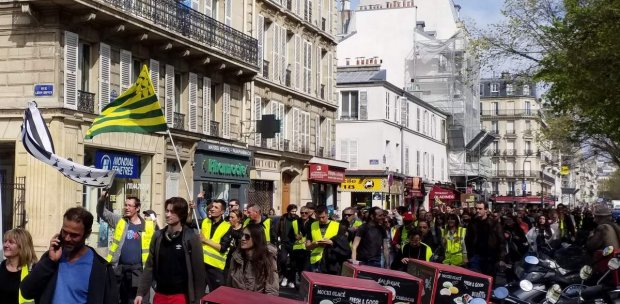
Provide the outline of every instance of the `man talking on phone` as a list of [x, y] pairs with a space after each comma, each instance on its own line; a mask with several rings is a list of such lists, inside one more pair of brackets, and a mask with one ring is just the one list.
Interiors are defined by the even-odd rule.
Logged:
[[85, 242], [92, 230], [93, 215], [82, 207], [75, 207], [67, 210], [63, 217], [63, 224], [59, 234], [54, 235], [50, 242], [49, 251], [44, 254], [29, 275], [21, 283], [20, 288], [23, 298], [34, 299], [36, 304], [61, 303], [118, 304], [118, 287], [113, 268], [108, 262], [97, 254], [92, 247], [86, 246]]
[[133, 303], [136, 296], [140, 276], [143, 270], [143, 266], [148, 258], [149, 246], [155, 230], [156, 223], [149, 217], [145, 220], [140, 215], [140, 210], [141, 206], [139, 198], [135, 197], [127, 197], [124, 203], [123, 216], [114, 213], [106, 208], [104, 203], [107, 200], [108, 194], [106, 190], [98, 200], [97, 211], [98, 216], [108, 223], [110, 227], [114, 227], [113, 239], [108, 249], [106, 260], [114, 266], [118, 279], [121, 304], [128, 304]]

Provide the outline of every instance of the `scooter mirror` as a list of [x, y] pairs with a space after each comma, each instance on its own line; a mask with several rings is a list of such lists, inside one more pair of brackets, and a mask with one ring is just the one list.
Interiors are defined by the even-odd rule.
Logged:
[[613, 258], [608, 261], [608, 268], [613, 271], [614, 271], [620, 268], [620, 262], [617, 258]]
[[503, 287], [499, 287], [493, 290], [493, 296], [498, 299], [504, 299], [508, 297], [509, 292], [507, 288]]
[[602, 254], [604, 256], [608, 256], [612, 254], [614, 250], [614, 247], [612, 246], [608, 246], [603, 249]]
[[561, 288], [558, 284], [554, 284], [547, 292], [546, 297], [547, 301], [553, 304], [557, 303], [558, 302], [561, 295]]
[[528, 280], [521, 280], [519, 283], [519, 287], [524, 291], [528, 292], [532, 290], [533, 288], [533, 283]]
[[590, 265], [584, 265], [580, 270], [579, 275], [582, 280], [586, 280], [590, 278], [592, 274], [592, 267], [588, 266]]
[[524, 260], [527, 264], [536, 265], [539, 263], [539, 259], [537, 257], [533, 256], [526, 256], [524, 259]]

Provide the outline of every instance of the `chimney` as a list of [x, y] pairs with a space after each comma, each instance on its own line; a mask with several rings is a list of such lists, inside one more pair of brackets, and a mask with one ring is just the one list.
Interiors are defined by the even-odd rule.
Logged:
[[425, 26], [425, 22], [423, 21], [417, 21], [416, 24], [416, 29], [422, 32], [424, 31]]

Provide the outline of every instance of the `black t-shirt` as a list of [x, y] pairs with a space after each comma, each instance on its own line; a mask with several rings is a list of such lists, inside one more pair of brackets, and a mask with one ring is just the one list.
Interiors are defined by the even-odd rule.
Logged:
[[130, 265], [141, 264], [141, 252], [142, 254], [141, 241], [142, 233], [140, 225], [136, 225], [127, 220], [126, 227], [127, 231], [123, 245], [121, 249], [121, 253], [119, 259], [119, 264], [126, 265]]
[[188, 275], [185, 257], [185, 249], [182, 243], [182, 233], [176, 237], [169, 240], [165, 234], [165, 230], [164, 233], [159, 250], [156, 273], [155, 274], [155, 278], [157, 283], [156, 288], [157, 292], [168, 295], [186, 293], [188, 284]]
[[382, 227], [378, 226], [373, 223], [364, 223], [357, 229], [356, 236], [360, 237], [360, 242], [357, 248], [357, 259], [362, 261], [367, 260], [373, 258], [380, 258], [382, 253], [383, 243], [386, 238], [387, 240], [387, 232]]
[[18, 304], [18, 293], [20, 281], [21, 271], [13, 272], [8, 271], [6, 267], [6, 260], [1, 262], [0, 267], [0, 299], [2, 299], [0, 302], [8, 304]]
[[427, 248], [428, 247], [423, 244], [418, 245], [420, 246], [414, 247], [412, 246], [408, 243], [403, 246], [403, 252], [402, 257], [406, 258], [410, 258], [425, 261], [426, 259], [426, 254]]

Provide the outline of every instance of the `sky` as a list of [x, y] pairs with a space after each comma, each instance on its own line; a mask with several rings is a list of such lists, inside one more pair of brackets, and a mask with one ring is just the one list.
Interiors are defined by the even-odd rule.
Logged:
[[[461, 17], [467, 21], [467, 19], [472, 19], [478, 26], [498, 22], [502, 17], [500, 11], [504, 0], [452, 0], [461, 6]], [[353, 9], [357, 8], [360, 0], [352, 0], [351, 5]], [[417, 1], [436, 1], [434, 0], [414, 0]]]

